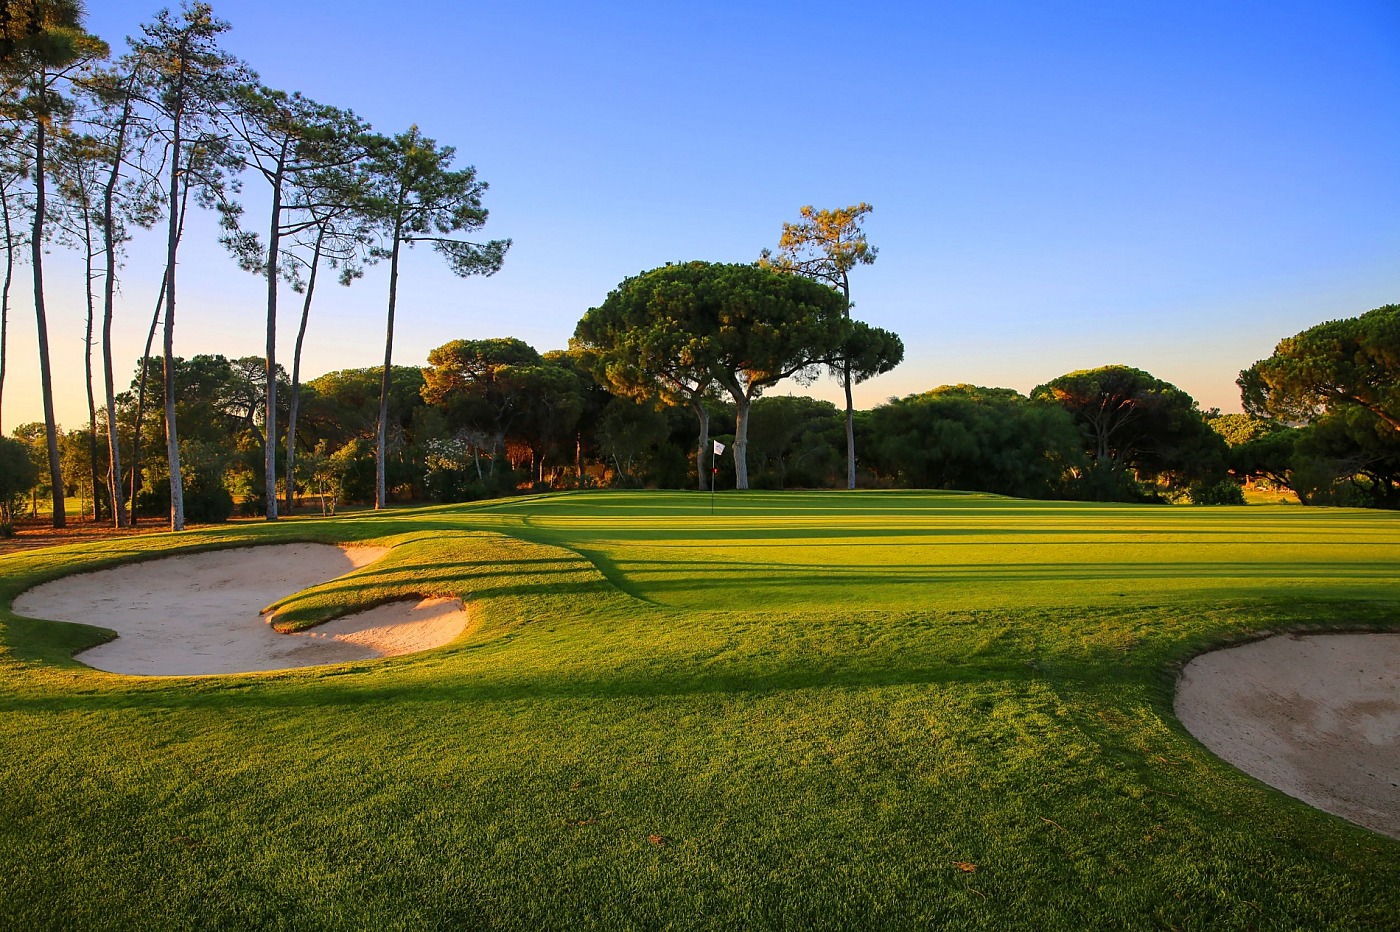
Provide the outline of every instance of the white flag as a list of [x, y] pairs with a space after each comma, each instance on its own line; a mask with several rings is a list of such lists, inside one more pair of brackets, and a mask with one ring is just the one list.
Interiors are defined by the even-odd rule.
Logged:
[[722, 455], [726, 448], [724, 444], [717, 440], [713, 441], [714, 455]]

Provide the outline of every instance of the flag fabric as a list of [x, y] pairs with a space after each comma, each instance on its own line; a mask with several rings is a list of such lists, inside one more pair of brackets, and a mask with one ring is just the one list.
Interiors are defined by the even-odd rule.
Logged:
[[726, 445], [717, 440], [713, 441], [714, 455], [722, 455], [726, 449]]

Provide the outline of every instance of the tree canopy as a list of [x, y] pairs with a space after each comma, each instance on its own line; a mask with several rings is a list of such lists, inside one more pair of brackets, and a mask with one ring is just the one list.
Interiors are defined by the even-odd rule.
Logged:
[[971, 490], [1038, 498], [1071, 497], [1070, 476], [1084, 465], [1080, 435], [1071, 414], [1060, 405], [1032, 400], [1012, 390], [956, 384], [894, 400], [871, 411], [869, 417], [870, 445], [875, 466], [914, 487]]
[[[874, 264], [879, 250], [869, 245], [861, 223], [873, 209], [869, 203], [862, 203], [843, 208], [818, 210], [809, 204], [800, 209], [802, 220], [796, 223], [784, 223], [777, 253], [765, 248], [761, 254], [759, 266], [814, 279], [839, 291], [844, 300], [844, 314], [849, 318], [852, 305], [849, 272], [858, 265]], [[845, 396], [845, 419], [847, 447], [847, 489], [854, 489], [856, 480], [856, 454], [852, 384], [894, 368], [903, 358], [902, 342], [897, 347], [873, 334], [857, 334], [829, 364], [841, 381]]]
[[1309, 421], [1322, 414], [1352, 405], [1366, 409], [1394, 430], [1400, 431], [1400, 305], [1386, 305], [1356, 317], [1322, 323], [1281, 341], [1271, 356], [1239, 374], [1243, 405], [1247, 412], [1294, 422]]
[[575, 332], [582, 349], [594, 354], [600, 371], [612, 382], [643, 393], [648, 386], [697, 386], [688, 392], [692, 400], [712, 383], [728, 393], [735, 406], [734, 462], [737, 488], [747, 488], [748, 411], [753, 401], [766, 389], [788, 378], [810, 379], [818, 366], [834, 358], [852, 332], [844, 316], [845, 302], [838, 292], [809, 279], [744, 264], [694, 262], [665, 266], [626, 280], [598, 308], [590, 309]]
[[1141, 370], [1119, 364], [1068, 373], [1033, 389], [1030, 397], [1056, 402], [1073, 416], [1084, 440], [1084, 450], [1104, 487], [1096, 497], [1119, 498], [1124, 484], [1139, 479], [1167, 476], [1169, 480], [1200, 481], [1218, 477], [1224, 466], [1225, 443], [1207, 424], [1193, 397], [1180, 389]]

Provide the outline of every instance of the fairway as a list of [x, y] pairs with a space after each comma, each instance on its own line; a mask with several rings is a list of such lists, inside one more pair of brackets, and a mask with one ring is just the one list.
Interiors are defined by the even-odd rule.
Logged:
[[[1400, 844], [1286, 797], [1217, 759], [1186, 732], [1171, 712], [1175, 671], [1199, 651], [1277, 630], [1400, 630], [1400, 515], [1370, 511], [1272, 506], [1189, 508], [1038, 502], [956, 493], [719, 493], [698, 493], [587, 492], [202, 530], [20, 553], [0, 559], [0, 913], [16, 928], [909, 929], [1104, 928], [1385, 929], [1400, 915]], [[101, 674], [70, 659], [105, 636], [98, 629], [23, 619], [7, 610], [19, 591], [67, 573], [185, 550], [295, 541], [390, 546], [382, 560], [279, 601], [278, 619], [296, 628], [407, 596], [462, 598], [472, 619], [461, 639], [429, 653], [336, 666], [217, 677], [158, 679]]]

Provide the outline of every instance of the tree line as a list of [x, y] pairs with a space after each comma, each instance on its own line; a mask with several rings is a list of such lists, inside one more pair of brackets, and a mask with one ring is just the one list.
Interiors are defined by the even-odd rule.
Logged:
[[[376, 501], [381, 387], [389, 382], [385, 481], [390, 494], [406, 500], [457, 502], [528, 490], [600, 487], [706, 488], [709, 481], [755, 488], [842, 488], [847, 480], [846, 412], [827, 401], [746, 389], [805, 360], [809, 377], [853, 343], [839, 303], [822, 308], [823, 285], [752, 266], [687, 263], [629, 278], [581, 320], [571, 349], [542, 353], [514, 338], [453, 340], [431, 351], [427, 366], [342, 370], [307, 380], [301, 395], [300, 457], [276, 463], [291, 497], [299, 493], [329, 513], [345, 501]], [[1031, 498], [1219, 504], [1242, 503], [1241, 482], [1263, 482], [1294, 490], [1304, 504], [1400, 506], [1400, 432], [1393, 427], [1400, 309], [1394, 306], [1318, 326], [1281, 342], [1274, 355], [1240, 374], [1247, 414], [1204, 412], [1186, 392], [1140, 369], [1117, 365], [1068, 373], [1022, 394], [1006, 388], [944, 386], [852, 412], [859, 485], [982, 491]], [[265, 359], [198, 356], [173, 360], [176, 416], [191, 427], [182, 439], [190, 520], [219, 520], [236, 511], [263, 514], [262, 452], [267, 446]], [[31, 424], [0, 444], [0, 496], [9, 510], [32, 502], [47, 451], [42, 424]], [[164, 408], [163, 381], [142, 377], [140, 364], [115, 405], [122, 454], [158, 441], [160, 421], [142, 417], [141, 384], [149, 384], [148, 409]], [[739, 393], [712, 377], [704, 391], [685, 393], [706, 375], [693, 369], [688, 383], [640, 352], [686, 345], [677, 358], [695, 367], [707, 354], [729, 366]], [[605, 332], [600, 324], [640, 295], [659, 319], [676, 321], [685, 307], [695, 311], [688, 329], [633, 326]], [[137, 512], [167, 514], [169, 474], [157, 460], [130, 487]], [[733, 286], [749, 318], [709, 314], [713, 332], [705, 332], [702, 295]], [[71, 431], [60, 444], [67, 475], [83, 475], [87, 431]], [[794, 326], [790, 296], [806, 296], [810, 322]], [[289, 375], [278, 367], [280, 417], [287, 424]], [[737, 455], [742, 432], [745, 455], [711, 456], [716, 439]], [[791, 354], [775, 363], [758, 355], [764, 346]], [[146, 360], [149, 376], [166, 370], [164, 359]], [[102, 495], [101, 483], [91, 483], [83, 494]]]
[[[471, 167], [454, 169], [455, 150], [428, 137], [415, 125], [395, 135], [379, 134], [351, 111], [264, 85], [252, 69], [219, 46], [230, 26], [201, 1], [157, 13], [115, 58], [108, 43], [84, 30], [82, 4], [73, 0], [9, 0], [0, 16], [0, 202], [5, 268], [0, 290], [0, 407], [15, 265], [28, 255], [36, 320], [47, 476], [54, 526], [65, 524], [60, 433], [54, 417], [44, 266], [45, 250], [57, 246], [79, 250], [85, 265], [90, 484], [105, 488], [92, 496], [96, 517], [105, 501], [113, 524], [124, 525], [135, 511], [141, 456], [163, 446], [171, 528], [182, 529], [186, 518], [182, 432], [202, 429], [181, 418], [174, 339], [178, 302], [178, 259], [190, 207], [217, 212], [225, 245], [239, 265], [267, 281], [260, 495], [268, 520], [278, 517], [278, 440], [285, 437], [283, 475], [295, 467], [302, 343], [319, 276], [332, 273], [345, 285], [360, 277], [367, 263], [389, 264], [384, 352], [375, 443], [377, 504], [387, 501], [386, 459], [397, 287], [403, 249], [426, 243], [459, 275], [489, 275], [500, 269], [511, 241], [469, 239], [488, 219], [481, 199], [487, 188]], [[111, 339], [115, 300], [124, 254], [135, 229], [164, 225], [164, 269], [138, 379], [130, 448], [124, 450]], [[276, 331], [283, 287], [300, 295], [300, 324], [288, 384], [282, 389]], [[249, 177], [261, 185], [268, 207], [262, 217], [249, 217], [237, 193]], [[101, 345], [101, 404], [97, 400], [91, 351]], [[142, 417], [158, 411], [159, 437], [142, 429]]]

